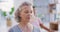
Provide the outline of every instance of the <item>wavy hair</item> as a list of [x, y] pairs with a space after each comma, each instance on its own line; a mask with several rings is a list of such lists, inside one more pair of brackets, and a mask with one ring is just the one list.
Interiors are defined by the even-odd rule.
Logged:
[[19, 16], [21, 11], [21, 8], [24, 6], [32, 6], [32, 4], [28, 2], [23, 2], [18, 8], [15, 12], [15, 19], [18, 21], [16, 22], [20, 22], [21, 21], [21, 17]]

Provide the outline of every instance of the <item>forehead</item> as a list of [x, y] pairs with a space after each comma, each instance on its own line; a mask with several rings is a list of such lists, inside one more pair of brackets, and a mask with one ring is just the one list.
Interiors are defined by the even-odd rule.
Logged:
[[33, 10], [33, 7], [31, 6], [23, 6], [22, 5], [21, 10]]

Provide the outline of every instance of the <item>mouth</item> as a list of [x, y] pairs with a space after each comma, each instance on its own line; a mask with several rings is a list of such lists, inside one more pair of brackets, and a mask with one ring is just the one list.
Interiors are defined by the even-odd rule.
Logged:
[[30, 17], [27, 17], [27, 19], [30, 19]]

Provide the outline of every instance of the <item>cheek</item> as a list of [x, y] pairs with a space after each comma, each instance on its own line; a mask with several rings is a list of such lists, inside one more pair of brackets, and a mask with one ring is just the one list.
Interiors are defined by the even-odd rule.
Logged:
[[25, 13], [21, 13], [20, 16], [21, 18], [25, 18], [26, 16], [26, 14]]

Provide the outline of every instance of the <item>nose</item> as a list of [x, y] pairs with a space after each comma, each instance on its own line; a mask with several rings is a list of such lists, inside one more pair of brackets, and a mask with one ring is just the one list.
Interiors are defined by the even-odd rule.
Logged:
[[33, 17], [34, 15], [34, 13], [29, 13], [28, 15], [29, 17]]
[[28, 13], [28, 16], [32, 16], [32, 14], [30, 13]]

